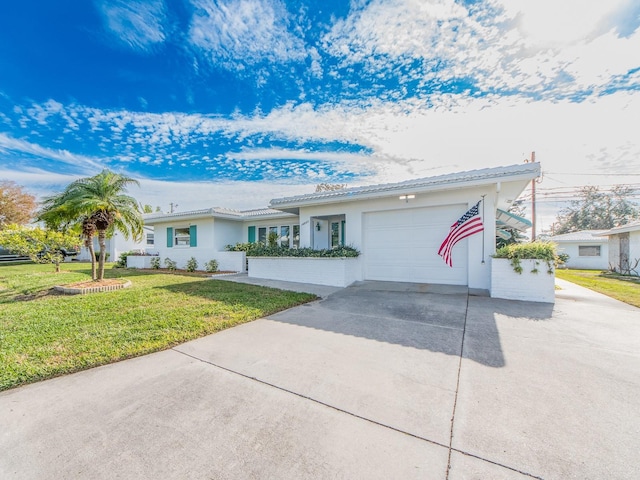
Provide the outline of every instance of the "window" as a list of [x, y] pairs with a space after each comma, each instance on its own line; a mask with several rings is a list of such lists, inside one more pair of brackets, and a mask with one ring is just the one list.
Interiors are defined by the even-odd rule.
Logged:
[[288, 226], [281, 226], [280, 229], [280, 242], [282, 247], [289, 247], [290, 240], [289, 236], [290, 232], [290, 227]]
[[339, 222], [332, 222], [331, 225], [331, 246], [332, 248], [337, 247], [340, 245], [340, 226]]
[[187, 226], [187, 228], [174, 228], [174, 246], [190, 246], [190, 230]]
[[265, 244], [266, 244], [266, 227], [260, 227], [258, 230], [258, 242]]
[[293, 243], [292, 247], [295, 248], [299, 248], [300, 244], [300, 225], [293, 225]]
[[579, 252], [579, 256], [583, 257], [584, 256], [601, 256], [601, 246], [597, 245], [598, 246], [579, 246], [578, 248]]
[[149, 246], [154, 246], [154, 234], [152, 233], [147, 233], [146, 236], [146, 245]]

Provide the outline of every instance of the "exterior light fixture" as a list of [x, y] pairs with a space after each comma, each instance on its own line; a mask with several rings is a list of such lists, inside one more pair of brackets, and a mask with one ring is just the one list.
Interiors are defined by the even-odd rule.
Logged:
[[316, 230], [319, 231], [321, 230], [321, 225], [318, 221], [316, 224]]
[[399, 200], [405, 200], [405, 201], [407, 204], [409, 200], [414, 199], [415, 199], [415, 195], [414, 194], [411, 194], [407, 195], [403, 195], [399, 196]]

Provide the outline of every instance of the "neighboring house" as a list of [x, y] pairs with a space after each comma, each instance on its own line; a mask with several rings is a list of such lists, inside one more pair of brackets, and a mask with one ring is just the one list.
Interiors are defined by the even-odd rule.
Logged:
[[[116, 231], [112, 237], [106, 239], [106, 251], [108, 254], [108, 261], [117, 261], [121, 253], [131, 251], [141, 251], [149, 253], [155, 253], [154, 242], [154, 232], [152, 228], [145, 225], [142, 239], [138, 242], [133, 240], [132, 238], [126, 239], [120, 231]], [[81, 261], [90, 261], [90, 257], [88, 249], [83, 245], [77, 259]], [[93, 240], [95, 253], [98, 253], [100, 249], [96, 235]]]
[[[540, 166], [537, 162], [510, 166], [484, 169], [387, 184], [359, 187], [273, 199], [269, 209], [242, 211], [216, 208], [169, 214], [153, 214], [145, 216], [145, 224], [155, 227], [156, 249], [163, 259], [167, 257], [178, 262], [180, 268], [193, 255], [201, 265], [212, 259], [218, 260], [221, 269], [237, 270], [237, 259], [228, 255], [238, 252], [224, 252], [225, 245], [241, 242], [265, 241], [271, 231], [278, 233], [281, 241], [292, 247], [330, 248], [339, 245], [351, 245], [362, 251], [353, 276], [357, 280], [376, 280], [467, 285], [471, 288], [490, 289], [490, 256], [495, 250], [497, 211], [505, 212], [530, 181], [540, 176]], [[485, 202], [480, 206], [486, 230], [459, 242], [453, 249], [453, 267], [449, 267], [437, 253], [452, 224], [481, 199]], [[514, 216], [513, 224], [526, 228], [528, 223]]]
[[601, 235], [609, 237], [609, 268], [615, 271], [627, 274], [640, 275], [640, 220], [602, 232]]
[[605, 270], [609, 268], [609, 238], [602, 235], [603, 230], [584, 230], [580, 231], [548, 237], [548, 240], [558, 244], [558, 253], [565, 253], [569, 255], [569, 258], [565, 265], [569, 268], [580, 269], [596, 269]]

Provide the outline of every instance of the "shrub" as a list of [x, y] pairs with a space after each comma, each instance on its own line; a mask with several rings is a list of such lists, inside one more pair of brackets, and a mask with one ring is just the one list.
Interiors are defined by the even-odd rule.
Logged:
[[[558, 265], [561, 261], [558, 257], [555, 244], [550, 242], [530, 242], [532, 243], [512, 244], [499, 248], [493, 256], [495, 258], [502, 258], [509, 259], [512, 266], [516, 272], [521, 274], [523, 270], [520, 260], [525, 259], [541, 260], [547, 264], [549, 274], [553, 274], [553, 267]], [[535, 266], [531, 273], [537, 273], [537, 269]], [[537, 266], [540, 262], [535, 262]]]
[[267, 240], [267, 243], [268, 247], [272, 248], [277, 246], [279, 237], [277, 233], [275, 232], [269, 232]]
[[159, 257], [153, 257], [150, 262], [152, 270], [153, 269], [160, 269], [161, 264], [160, 259]]
[[326, 257], [324, 258], [358, 257], [360, 253], [357, 249], [351, 246], [341, 246], [330, 249], [315, 250], [310, 248], [302, 248], [294, 249], [277, 245], [273, 246], [265, 245], [261, 243], [241, 243], [243, 244], [229, 245], [225, 248], [229, 251], [244, 251], [248, 257], [259, 257], [263, 256], [280, 257]]
[[118, 261], [114, 264], [114, 268], [126, 268], [127, 266], [127, 257], [131, 255], [134, 255], [136, 253], [133, 251], [129, 251], [125, 252], [122, 252], [119, 256]]
[[177, 262], [172, 260], [168, 257], [164, 259], [164, 264], [167, 269], [172, 271], [177, 269]]
[[[95, 251], [94, 254], [96, 261], [99, 261], [100, 251]], [[105, 254], [105, 261], [108, 261], [111, 253], [107, 252]]]
[[195, 257], [192, 257], [187, 261], [186, 266], [186, 270], [189, 272], [194, 272], [198, 267], [198, 263]]
[[205, 268], [206, 272], [211, 273], [217, 272], [219, 267], [217, 260], [213, 259], [206, 263], [205, 264]]

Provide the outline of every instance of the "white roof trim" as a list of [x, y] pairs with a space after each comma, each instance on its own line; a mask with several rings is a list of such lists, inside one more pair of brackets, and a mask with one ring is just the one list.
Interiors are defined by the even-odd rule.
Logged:
[[635, 221], [624, 225], [610, 229], [611, 230], [601, 232], [600, 235], [607, 236], [621, 233], [625, 233], [635, 231], [640, 231], [640, 221]]
[[269, 207], [281, 209], [286, 209], [299, 206], [359, 200], [378, 197], [391, 196], [406, 193], [415, 193], [465, 187], [488, 184], [500, 181], [516, 180], [520, 179], [524, 180], [536, 178], [540, 175], [540, 163], [526, 163], [511, 166], [482, 169], [430, 177], [394, 183], [347, 188], [328, 192], [318, 192], [302, 195], [272, 199]]
[[296, 215], [268, 208], [256, 209], [242, 211], [218, 207], [212, 208], [170, 213], [154, 213], [143, 216], [145, 225], [152, 225], [160, 223], [165, 223], [174, 221], [191, 220], [199, 218], [217, 218], [234, 220], [238, 221], [257, 220], [264, 218], [274, 218], [295, 217]]

